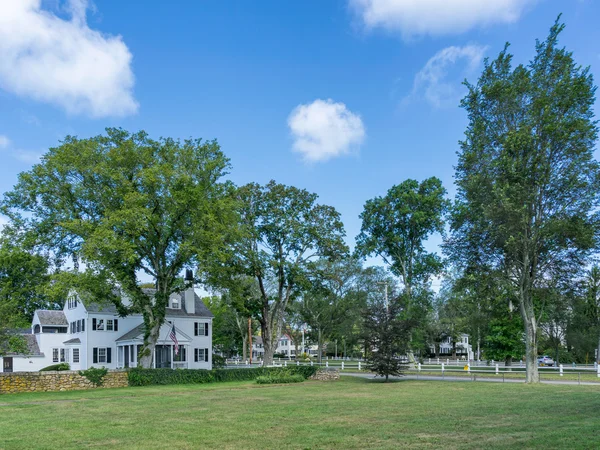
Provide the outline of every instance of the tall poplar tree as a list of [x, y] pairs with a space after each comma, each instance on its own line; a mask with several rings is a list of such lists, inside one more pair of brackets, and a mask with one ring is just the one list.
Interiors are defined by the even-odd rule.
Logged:
[[466, 83], [469, 92], [460, 105], [467, 111], [469, 123], [461, 146], [456, 174], [457, 202], [452, 221], [453, 236], [446, 247], [457, 264], [464, 266], [481, 264], [498, 271], [505, 286], [517, 300], [526, 337], [527, 382], [539, 382], [537, 363], [538, 330], [542, 297], [535, 294], [553, 279], [570, 276], [581, 269], [586, 257], [595, 246], [600, 223], [596, 213], [599, 203], [599, 165], [592, 155], [598, 132], [593, 111], [596, 90], [590, 71], [577, 65], [571, 52], [558, 46], [558, 38], [565, 26], [557, 21], [545, 41], [536, 43], [536, 53], [530, 64], [513, 67], [507, 45], [494, 61], [487, 61], [477, 84]]

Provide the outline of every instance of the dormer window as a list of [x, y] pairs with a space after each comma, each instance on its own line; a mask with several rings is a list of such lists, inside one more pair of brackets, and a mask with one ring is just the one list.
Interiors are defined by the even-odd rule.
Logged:
[[180, 309], [180, 300], [176, 298], [173, 298], [172, 301], [172, 309]]
[[69, 297], [67, 303], [68, 309], [74, 309], [77, 307], [78, 303], [78, 301], [73, 297]]

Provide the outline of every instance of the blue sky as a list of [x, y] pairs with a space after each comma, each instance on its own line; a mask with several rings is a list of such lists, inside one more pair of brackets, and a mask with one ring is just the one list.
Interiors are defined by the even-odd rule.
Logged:
[[[232, 179], [239, 184], [253, 181], [264, 183], [271, 179], [319, 193], [321, 202], [335, 206], [342, 214], [350, 245], [360, 230], [359, 215], [365, 202], [408, 178], [439, 177], [453, 195], [453, 172], [458, 144], [466, 126], [465, 115], [458, 105], [462, 79], [476, 80], [484, 56], [494, 57], [509, 40], [517, 62], [526, 62], [533, 54], [535, 38], [544, 38], [559, 12], [568, 26], [561, 42], [573, 51], [579, 64], [591, 66], [597, 80], [600, 76], [600, 0], [393, 0], [217, 1], [179, 0], [175, 2], [98, 0], [93, 3], [80, 0], [0, 0], [0, 191], [5, 192], [15, 184], [18, 173], [29, 169], [39, 155], [68, 134], [86, 137], [102, 133], [105, 127], [122, 127], [130, 131], [145, 130], [153, 136], [216, 138], [233, 163]], [[432, 249], [440, 239], [432, 239]]]

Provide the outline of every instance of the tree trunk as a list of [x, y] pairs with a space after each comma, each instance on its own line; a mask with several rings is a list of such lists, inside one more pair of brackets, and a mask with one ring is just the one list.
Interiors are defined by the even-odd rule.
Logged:
[[320, 328], [319, 327], [318, 334], [318, 361], [320, 365], [322, 362], [322, 332]]
[[243, 335], [242, 338], [243, 344], [242, 348], [243, 350], [243, 354], [242, 358], [244, 362], [245, 361], [247, 360], [247, 337]]
[[526, 339], [526, 383], [539, 383], [539, 374], [537, 360], [537, 335], [536, 322], [534, 317], [522, 317], [525, 323]]
[[161, 324], [155, 320], [151, 322], [151, 326], [149, 336], [145, 337], [143, 347], [139, 359], [139, 365], [144, 368], [151, 368], [156, 345], [159, 337], [160, 329]]
[[273, 355], [276, 347], [273, 342], [273, 334], [270, 328], [265, 322], [261, 321], [261, 332], [263, 340], [264, 353], [264, 357], [263, 362], [264, 366], [268, 366], [273, 364]]

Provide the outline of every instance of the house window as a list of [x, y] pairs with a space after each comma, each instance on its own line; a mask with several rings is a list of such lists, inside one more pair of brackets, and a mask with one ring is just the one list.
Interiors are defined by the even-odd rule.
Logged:
[[175, 298], [173, 298], [172, 301], [172, 309], [180, 309], [180, 304], [179, 299]]
[[186, 350], [185, 346], [181, 345], [179, 345], [179, 348], [178, 353], [176, 356], [174, 352], [173, 354], [174, 358], [174, 361], [181, 362], [185, 362], [187, 361], [186, 354]]
[[53, 348], [52, 350], [53, 360], [54, 363], [63, 362], [68, 362], [69, 357], [68, 359], [69, 354], [68, 349], [61, 348], [61, 349], [57, 348]]
[[78, 303], [78, 302], [75, 298], [71, 297], [72, 298], [69, 298], [67, 303], [68, 305], [68, 309], [73, 309], [77, 307]]
[[76, 325], [76, 331], [77, 333], [81, 332], [81, 321], [79, 320], [77, 320]]
[[82, 319], [81, 322], [81, 331], [84, 332], [85, 330], [85, 319]]
[[197, 362], [208, 362], [208, 349], [199, 348], [195, 348], [197, 349], [194, 349], [194, 361]]
[[111, 356], [112, 350], [109, 346], [108, 348], [93, 348], [92, 351], [93, 358], [92, 359], [94, 364], [105, 364], [103, 363], [110, 364], [111, 362]]
[[[108, 319], [105, 321], [104, 319], [100, 319], [92, 318], [92, 330], [99, 331], [118, 331], [118, 319]], [[82, 324], [82, 331], [84, 331], [84, 327]]]
[[36, 324], [34, 327], [34, 334], [39, 334], [41, 330], [41, 328], [39, 324]]
[[73, 351], [73, 363], [79, 363], [79, 348], [74, 348]]
[[197, 336], [208, 336], [209, 334], [209, 325], [208, 323], [200, 322], [195, 322], [194, 325], [194, 335]]

